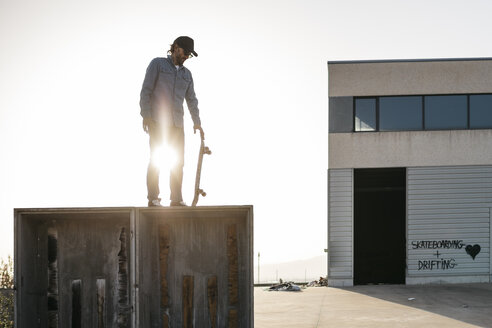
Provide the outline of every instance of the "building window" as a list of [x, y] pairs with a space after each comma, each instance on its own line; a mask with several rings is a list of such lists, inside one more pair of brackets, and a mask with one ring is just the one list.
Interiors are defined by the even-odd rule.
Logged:
[[492, 128], [492, 95], [470, 95], [470, 128], [478, 128], [476, 129], [485, 128]]
[[463, 94], [459, 95], [424, 95], [390, 96], [355, 97], [354, 122], [354, 131], [400, 131], [478, 129], [492, 129], [492, 94]]
[[359, 98], [355, 100], [355, 131], [376, 131], [376, 98]]
[[382, 131], [423, 130], [423, 122], [422, 117], [423, 113], [422, 108], [422, 96], [405, 96], [403, 97], [379, 97], [379, 130]]
[[457, 129], [466, 129], [468, 125], [467, 104], [467, 95], [445, 95], [441, 96], [424, 96], [425, 108], [425, 129], [428, 130]]

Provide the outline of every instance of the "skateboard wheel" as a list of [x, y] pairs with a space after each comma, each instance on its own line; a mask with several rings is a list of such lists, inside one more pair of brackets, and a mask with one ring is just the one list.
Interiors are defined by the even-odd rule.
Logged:
[[211, 149], [210, 151], [209, 147], [206, 146], [204, 149], [204, 153], [210, 155], [211, 153]]
[[206, 192], [204, 190], [200, 189], [198, 191], [204, 198], [206, 196]]

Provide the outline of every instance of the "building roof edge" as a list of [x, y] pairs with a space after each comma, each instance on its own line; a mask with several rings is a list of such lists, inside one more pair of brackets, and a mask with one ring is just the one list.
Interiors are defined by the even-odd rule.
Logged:
[[492, 57], [478, 57], [474, 58], [440, 58], [418, 59], [392, 59], [370, 60], [351, 60], [331, 61], [327, 61], [328, 65], [337, 64], [351, 64], [374, 63], [394, 63], [417, 62], [428, 62], [451, 61], [492, 61]]

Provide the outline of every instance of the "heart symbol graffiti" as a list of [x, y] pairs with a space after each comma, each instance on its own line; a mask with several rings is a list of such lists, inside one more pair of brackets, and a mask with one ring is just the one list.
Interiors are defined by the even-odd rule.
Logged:
[[474, 261], [475, 258], [477, 254], [478, 255], [481, 249], [480, 245], [476, 244], [474, 245], [468, 245], [465, 247], [466, 253], [470, 255]]

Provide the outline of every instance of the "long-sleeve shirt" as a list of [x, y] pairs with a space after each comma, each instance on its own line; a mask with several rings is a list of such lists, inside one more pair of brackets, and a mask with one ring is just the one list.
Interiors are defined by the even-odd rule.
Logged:
[[185, 98], [194, 124], [200, 126], [201, 124], [199, 116], [198, 101], [195, 94], [193, 80], [191, 72], [183, 66], [176, 67], [172, 62], [171, 55], [166, 58], [156, 58], [152, 60], [147, 69], [140, 96], [141, 117], [146, 118], [151, 118], [164, 125], [173, 125], [177, 127], [183, 127], [183, 115], [184, 117], [183, 103]]

